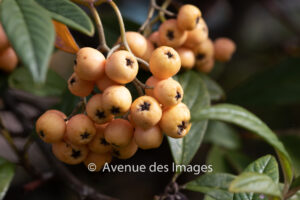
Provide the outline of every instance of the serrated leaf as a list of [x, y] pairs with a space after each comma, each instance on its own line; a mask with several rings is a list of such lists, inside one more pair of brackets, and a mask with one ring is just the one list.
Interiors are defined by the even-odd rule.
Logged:
[[0, 159], [0, 200], [4, 199], [4, 197], [7, 191], [14, 176], [15, 172], [15, 165], [1, 158]]
[[225, 93], [224, 91], [218, 83], [207, 75], [199, 72], [198, 71], [199, 75], [205, 83], [207, 88], [210, 95], [211, 100], [214, 101], [220, 100], [224, 98], [225, 98]]
[[17, 69], [10, 75], [8, 82], [10, 87], [28, 92], [38, 96], [60, 96], [63, 92], [67, 86], [65, 80], [52, 70], [48, 70], [48, 72], [46, 76], [46, 81], [42, 84], [34, 83], [31, 76], [29, 71], [25, 67], [21, 67]]
[[223, 122], [217, 121], [209, 121], [207, 130], [204, 138], [204, 142], [207, 142], [230, 149], [236, 149], [240, 147], [241, 143], [238, 133], [230, 124], [227, 124]]
[[35, 82], [41, 82], [45, 81], [49, 59], [53, 49], [54, 39], [55, 35], [53, 25], [50, 16], [33, 0], [3, 0], [0, 5], [0, 16], [2, 24], [9, 39], [20, 60], [22, 61], [23, 65], [29, 68]]
[[219, 120], [235, 124], [248, 130], [256, 134], [264, 139], [268, 143], [275, 148], [282, 166], [285, 177], [286, 183], [291, 183], [293, 175], [292, 165], [290, 157], [282, 143], [281, 143], [277, 137], [269, 127], [258, 118], [254, 115], [245, 109], [241, 107], [229, 104], [221, 104], [207, 108], [201, 110], [195, 118], [199, 120], [205, 120], [209, 119], [214, 120]]
[[233, 196], [233, 194], [229, 192], [228, 191], [229, 184], [234, 180], [235, 176], [231, 175], [232, 174], [220, 173], [214, 173], [212, 174], [207, 174], [203, 175], [196, 179], [192, 181], [187, 183], [184, 187], [184, 189], [188, 189], [189, 190], [203, 193], [217, 200], [232, 200]]
[[281, 197], [281, 193], [280, 191], [279, 184], [274, 182], [270, 176], [263, 174], [252, 172], [245, 172], [235, 178], [231, 183], [229, 189], [230, 192], [239, 193], [251, 193], [251, 192], [255, 193], [268, 195], [272, 196]]
[[79, 47], [75, 41], [72, 35], [66, 25], [63, 24], [54, 20], [52, 21], [55, 27], [56, 35], [55, 45], [57, 48], [69, 53], [76, 54], [79, 49]]
[[[188, 134], [184, 138], [176, 139], [168, 137], [168, 139], [173, 157], [176, 164], [183, 164], [185, 165], [190, 163], [199, 148], [206, 130], [207, 125], [207, 121], [203, 121], [199, 122], [194, 121], [190, 130]], [[184, 91], [184, 96], [183, 101], [189, 108], [191, 112], [192, 120], [196, 113], [202, 109], [210, 105], [209, 95], [204, 83], [201, 79], [195, 72], [190, 71], [177, 76], [178, 80], [182, 86]]]
[[52, 18], [68, 26], [85, 34], [89, 36], [92, 36], [95, 32], [93, 24], [91, 20], [82, 9], [75, 4], [71, 2], [68, 0], [36, 0], [39, 4], [49, 11]]

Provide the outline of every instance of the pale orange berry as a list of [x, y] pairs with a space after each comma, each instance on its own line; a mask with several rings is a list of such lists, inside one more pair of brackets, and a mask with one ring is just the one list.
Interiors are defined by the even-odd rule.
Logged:
[[175, 48], [176, 48], [182, 45], [186, 41], [187, 37], [187, 32], [178, 28], [177, 25], [177, 21], [174, 19], [169, 19], [162, 23], [159, 29], [159, 36], [161, 45], [169, 46]]
[[90, 81], [83, 80], [79, 78], [75, 72], [74, 72], [68, 80], [68, 88], [71, 93], [76, 96], [84, 97], [90, 95], [94, 87], [94, 82]]
[[202, 14], [200, 10], [195, 6], [190, 4], [186, 4], [181, 7], [180, 8], [177, 17], [177, 25], [180, 29], [185, 30], [191, 30], [195, 29], [201, 18]]

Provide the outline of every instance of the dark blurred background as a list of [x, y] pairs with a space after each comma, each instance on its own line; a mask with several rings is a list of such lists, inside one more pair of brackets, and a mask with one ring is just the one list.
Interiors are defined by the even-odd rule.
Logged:
[[[169, 8], [175, 12], [182, 4], [189, 3], [197, 5], [201, 10], [209, 28], [209, 36], [213, 39], [226, 36], [232, 39], [237, 44], [237, 51], [230, 62], [225, 64], [217, 63], [213, 71], [210, 75], [225, 89], [226, 97], [222, 102], [237, 104], [249, 109], [269, 125], [282, 139], [291, 155], [296, 166], [296, 175], [300, 172], [299, 142], [300, 128], [300, 0], [263, 0], [259, 1], [249, 0], [206, 0], [182, 1], [176, 0]], [[267, 144], [243, 130], [221, 123], [211, 122], [204, 142], [193, 161], [192, 164], [213, 164], [215, 171], [238, 173], [250, 162], [263, 155], [274, 152]], [[153, 199], [153, 195], [162, 194], [173, 173], [89, 173], [84, 165], [68, 167], [72, 172], [84, 182], [93, 186], [103, 193], [122, 199], [139, 200]], [[24, 138], [32, 129], [34, 120], [42, 111], [54, 106], [61, 101], [56, 107], [64, 111], [68, 114], [78, 100], [67, 92], [62, 94], [63, 102], [58, 98], [36, 98], [15, 90], [1, 89], [2, 97], [0, 101], [0, 113], [6, 126], [16, 137], [16, 141], [20, 144], [24, 143]], [[55, 176], [33, 190], [24, 187], [33, 180], [19, 166], [11, 188], [5, 198], [6, 200], [23, 199], [29, 200], [48, 199], [76, 199], [76, 195]], [[137, 31], [141, 23], [146, 19], [149, 2], [138, 0], [118, 0], [116, 2], [120, 8], [125, 20], [127, 30]], [[141, 150], [132, 158], [128, 160], [114, 160], [112, 164], [120, 164], [149, 165], [155, 162], [165, 165], [171, 165], [172, 158], [167, 141], [165, 139], [163, 144], [159, 149], [145, 151]], [[107, 39], [110, 46], [114, 44], [119, 35], [117, 20], [109, 6], [103, 4], [99, 9], [103, 22]], [[51, 68], [66, 79], [72, 72], [73, 55], [68, 54], [58, 50], [54, 53], [51, 63]], [[33, 162], [40, 170], [49, 171], [51, 168], [35, 144], [30, 148], [30, 157]], [[72, 32], [80, 46], [97, 46], [98, 42], [96, 37], [90, 38], [73, 31]], [[0, 155], [10, 160], [16, 160], [3, 139], [0, 136]], [[199, 193], [185, 192], [190, 199], [200, 199], [204, 198]], [[184, 174], [179, 179], [180, 184], [192, 179], [193, 174]], [[221, 131], [223, 135], [218, 135]]]

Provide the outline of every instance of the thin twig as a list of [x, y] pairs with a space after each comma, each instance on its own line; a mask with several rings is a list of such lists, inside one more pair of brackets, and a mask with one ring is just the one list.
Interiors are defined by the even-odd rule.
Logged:
[[98, 12], [93, 3], [89, 3], [89, 6], [88, 6], [92, 14], [97, 27], [99, 40], [99, 44], [97, 48], [99, 50], [102, 52], [106, 53], [111, 49], [107, 46], [106, 41], [104, 31], [100, 16], [99, 16]]
[[126, 37], [126, 32], [124, 22], [120, 11], [117, 5], [111, 0], [108, 1], [108, 2], [113, 9], [115, 13], [117, 16], [120, 28], [121, 40], [126, 50], [130, 52], [131, 54], [132, 52], [128, 44]]
[[79, 112], [80, 108], [82, 111], [82, 109], [84, 105], [84, 101], [82, 99], [81, 101], [77, 103], [77, 104], [71, 113], [65, 120], [66, 121], [70, 120], [71, 116], [72, 117]]
[[111, 48], [109, 52], [107, 54], [106, 59], [108, 59], [115, 51], [121, 47], [122, 43], [120, 43]]
[[149, 9], [148, 12], [147, 18], [140, 28], [139, 27], [139, 31], [140, 33], [144, 32], [144, 30], [148, 27], [152, 17], [153, 17], [155, 10], [154, 6], [153, 5], [155, 4], [155, 0], [151, 0], [150, 3]]
[[[162, 4], [161, 8], [162, 9], [165, 10], [166, 10], [168, 6], [169, 6], [172, 1], [173, 0], [164, 0], [166, 1]], [[165, 14], [166, 13], [161, 10], [160, 11], [159, 13], [160, 19], [162, 22], [166, 21]]]
[[290, 198], [296, 194], [300, 189], [300, 186], [292, 189], [288, 192], [287, 193], [284, 197], [283, 199], [286, 200]]
[[133, 81], [133, 83], [135, 87], [136, 88], [139, 95], [139, 96], [143, 96], [144, 94], [144, 92], [141, 86], [135, 81]]
[[139, 79], [136, 78], [132, 81], [138, 84], [136, 85], [138, 85], [144, 89], [153, 89], [154, 87], [146, 85], [147, 84], [142, 83]]

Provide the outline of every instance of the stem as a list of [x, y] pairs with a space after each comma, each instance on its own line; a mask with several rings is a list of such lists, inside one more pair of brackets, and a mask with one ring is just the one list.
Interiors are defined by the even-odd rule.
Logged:
[[150, 6], [149, 7], [147, 19], [145, 21], [139, 29], [140, 34], [141, 32], [145, 32], [143, 31], [148, 27], [152, 17], [153, 17], [155, 10], [154, 6], [153, 5], [155, 4], [155, 0], [151, 0], [150, 2]]
[[137, 57], [136, 56], [137, 61], [143, 64], [142, 66], [144, 70], [149, 71], [149, 63], [141, 58]]
[[161, 8], [162, 10], [161, 9], [159, 13], [160, 19], [162, 22], [166, 21], [165, 14], [164, 16], [165, 12], [161, 11], [164, 10], [168, 9], [167, 8], [170, 4], [172, 0], [164, 0], [166, 1], [162, 4]]
[[295, 188], [294, 188], [288, 192], [286, 194], [283, 199], [286, 200], [292, 197], [293, 196], [300, 190], [300, 186]]
[[141, 86], [135, 81], [133, 81], [133, 83], [135, 87], [136, 88], [139, 95], [139, 96], [143, 96], [144, 94], [144, 92]]
[[142, 83], [139, 79], [136, 78], [132, 81], [134, 82], [142, 88], [145, 89], [154, 89], [154, 87], [150, 86], [147, 85]]
[[78, 102], [76, 106], [71, 113], [65, 120], [66, 121], [67, 121], [76, 114], [79, 110], [80, 108], [81, 110], [84, 106], [84, 101], [82, 100], [79, 102]]
[[94, 20], [95, 21], [98, 32], [99, 42], [99, 46], [96, 48], [99, 50], [105, 53], [106, 53], [111, 49], [107, 46], [106, 41], [103, 26], [101, 20], [101, 19], [96, 8], [93, 3], [89, 3], [89, 5], [88, 6], [93, 16]]
[[131, 53], [132, 53], [132, 52], [127, 42], [126, 36], [126, 32], [124, 22], [120, 11], [117, 5], [111, 0], [109, 0], [108, 3], [110, 4], [117, 16], [120, 28], [121, 40], [125, 48], [125, 49]]
[[107, 54], [106, 59], [108, 59], [116, 50], [120, 48], [122, 44], [120, 44], [122, 43], [118, 44], [111, 48], [109, 52]]

